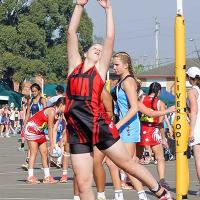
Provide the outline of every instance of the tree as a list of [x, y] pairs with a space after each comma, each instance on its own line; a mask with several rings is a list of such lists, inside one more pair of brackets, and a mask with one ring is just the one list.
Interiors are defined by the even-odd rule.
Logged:
[[[68, 25], [74, 7], [73, 0], [20, 0], [16, 1], [10, 0], [0, 1], [0, 72], [3, 78], [7, 74], [7, 68], [12, 69], [12, 76], [10, 73], [10, 79], [21, 82], [38, 74], [42, 74], [49, 82], [62, 82], [65, 80], [67, 71], [66, 68], [67, 64], [66, 51], [66, 28]], [[91, 20], [88, 16], [86, 12], [84, 12], [78, 33], [80, 44], [80, 50], [82, 54], [92, 43], [92, 33], [93, 29]]]
[[135, 65], [134, 68], [135, 73], [137, 74], [141, 73], [144, 69], [144, 66], [141, 64], [137, 64], [139, 65]]

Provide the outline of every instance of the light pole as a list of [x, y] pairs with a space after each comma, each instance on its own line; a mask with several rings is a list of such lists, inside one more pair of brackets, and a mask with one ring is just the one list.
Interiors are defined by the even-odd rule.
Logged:
[[159, 32], [160, 24], [157, 19], [157, 16], [155, 19], [155, 35], [156, 49], [155, 54], [156, 58], [155, 56], [155, 63], [157, 69], [159, 66], [160, 59], [159, 58]]
[[193, 42], [195, 50], [195, 51], [197, 54], [197, 56], [200, 63], [200, 58], [199, 49], [198, 51], [195, 39], [191, 38], [190, 37], [189, 41]]

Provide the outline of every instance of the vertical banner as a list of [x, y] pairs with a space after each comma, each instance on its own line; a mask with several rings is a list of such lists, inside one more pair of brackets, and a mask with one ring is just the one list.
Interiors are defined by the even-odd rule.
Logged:
[[186, 109], [186, 59], [185, 36], [185, 24], [183, 16], [182, 5], [182, 0], [177, 0], [177, 15], [175, 19], [175, 85], [176, 103], [176, 107], [177, 111], [175, 120], [174, 125], [176, 144], [176, 200], [180, 200], [187, 199], [187, 195], [189, 187], [189, 172], [187, 154], [186, 155], [188, 144], [189, 127], [188, 125]]

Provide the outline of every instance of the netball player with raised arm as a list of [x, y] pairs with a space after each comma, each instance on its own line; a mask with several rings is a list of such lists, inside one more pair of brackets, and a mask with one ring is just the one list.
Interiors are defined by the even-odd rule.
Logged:
[[92, 190], [93, 174], [92, 176], [93, 166], [93, 160], [92, 153], [94, 145], [113, 161], [116, 165], [128, 173], [144, 182], [156, 195], [156, 196], [162, 200], [170, 200], [172, 199], [169, 192], [160, 186], [158, 183], [148, 170], [131, 158], [122, 142], [121, 142], [117, 128], [111, 120], [100, 114], [100, 105], [101, 103], [100, 96], [104, 86], [107, 71], [109, 67], [114, 45], [114, 24], [111, 5], [109, 0], [100, 0], [98, 1], [105, 11], [106, 19], [106, 35], [104, 45], [93, 44], [85, 54], [85, 58], [83, 62], [78, 50], [78, 40], [77, 33], [80, 21], [84, 8], [88, 1], [86, 0], [77, 0], [76, 4], [67, 32], [67, 47], [69, 71], [66, 98], [66, 113], [67, 127], [69, 134], [69, 140], [73, 170], [76, 176], [81, 200], [94, 200], [95, 198]]

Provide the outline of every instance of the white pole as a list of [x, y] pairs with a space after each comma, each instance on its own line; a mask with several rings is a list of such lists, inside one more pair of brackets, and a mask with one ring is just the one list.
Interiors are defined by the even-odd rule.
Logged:
[[159, 39], [158, 41], [159, 34], [159, 25], [160, 25], [157, 19], [157, 16], [155, 19], [155, 34], [156, 46], [156, 50], [155, 55], [156, 53], [155, 63], [157, 69], [159, 66]]
[[43, 95], [44, 85], [44, 80], [42, 76], [42, 82], [41, 80], [42, 84], [42, 93]]
[[177, 14], [181, 15], [182, 17], [183, 13], [183, 0], [177, 0]]

